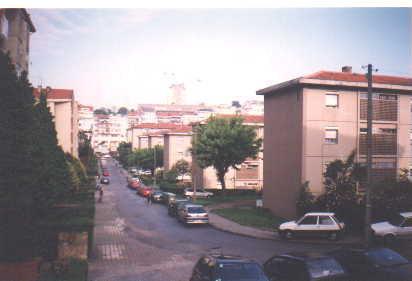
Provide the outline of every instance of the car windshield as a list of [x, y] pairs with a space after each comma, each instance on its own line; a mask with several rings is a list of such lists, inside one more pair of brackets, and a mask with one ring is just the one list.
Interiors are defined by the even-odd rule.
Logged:
[[312, 260], [307, 262], [307, 266], [310, 276], [315, 279], [324, 277], [337, 275], [344, 274], [344, 270], [342, 267], [335, 259], [331, 258], [322, 258], [320, 259]]
[[395, 226], [399, 226], [404, 222], [405, 218], [399, 214], [398, 214], [391, 216], [389, 219], [389, 223]]
[[408, 262], [409, 261], [397, 253], [391, 250], [386, 248], [381, 248], [383, 249], [377, 249], [371, 250], [365, 253], [365, 254], [368, 258], [370, 260], [376, 265], [383, 266], [394, 266], [396, 265], [407, 264]]
[[201, 207], [189, 207], [188, 210], [189, 213], [205, 213], [205, 210]]
[[225, 263], [223, 264], [219, 264], [217, 271], [218, 279], [216, 280], [227, 281], [268, 281], [261, 269], [260, 266], [254, 263]]

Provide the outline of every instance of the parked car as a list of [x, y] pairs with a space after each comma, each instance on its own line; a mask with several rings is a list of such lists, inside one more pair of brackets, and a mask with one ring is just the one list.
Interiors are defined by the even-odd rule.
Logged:
[[389, 243], [397, 239], [412, 239], [412, 212], [403, 212], [393, 216], [387, 221], [372, 224], [371, 227], [375, 238], [382, 239], [386, 242]]
[[182, 208], [178, 208], [178, 215], [177, 213], [178, 220], [186, 224], [207, 224], [209, 223], [209, 219], [207, 211], [201, 205], [189, 204], [184, 204]]
[[100, 183], [105, 184], [109, 184], [110, 182], [109, 178], [105, 177], [102, 177], [100, 181]]
[[331, 252], [330, 255], [334, 256], [353, 277], [353, 280], [372, 281], [412, 281], [412, 263], [398, 253], [388, 248], [345, 248], [347, 249], [342, 249]]
[[173, 217], [176, 217], [177, 215], [177, 211], [178, 207], [182, 204], [184, 204], [193, 203], [188, 199], [177, 199], [168, 204], [168, 214]]
[[129, 167], [128, 169], [128, 173], [133, 174], [137, 174], [138, 171], [136, 167]]
[[152, 174], [150, 170], [139, 170], [138, 173], [140, 175], [151, 175]]
[[197, 189], [195, 193], [194, 190], [195, 189], [188, 188], [184, 190], [184, 196], [187, 197], [193, 197], [196, 192], [196, 197], [203, 198], [208, 198], [214, 195], [212, 194], [214, 193], [204, 191], [203, 189]]
[[135, 181], [140, 181], [140, 180], [139, 176], [135, 174], [132, 174], [127, 176], [127, 180], [128, 182]]
[[216, 281], [214, 280], [227, 281], [241, 280], [244, 281], [269, 281], [263, 272], [262, 268], [256, 261], [234, 256], [209, 254], [211, 255], [206, 255], [200, 258], [193, 269], [190, 281]]
[[109, 171], [107, 170], [103, 170], [103, 176], [107, 177], [110, 176]]
[[176, 194], [168, 192], [166, 192], [164, 193], [163, 202], [167, 205], [168, 205], [172, 202], [176, 200]]
[[344, 231], [345, 226], [343, 222], [339, 222], [334, 213], [319, 212], [317, 213], [308, 213], [296, 221], [292, 221], [283, 223], [279, 226], [277, 231], [282, 238], [290, 239], [296, 236], [325, 236], [332, 240], [336, 240], [341, 237]]
[[163, 201], [164, 193], [162, 191], [156, 190], [158, 191], [153, 191], [150, 196], [151, 196], [152, 201], [155, 202], [161, 202]]
[[345, 269], [334, 257], [317, 253], [309, 253], [298, 253], [277, 255], [267, 260], [263, 265], [264, 271], [269, 280], [290, 281], [318, 281], [316, 280], [338, 281], [351, 280], [349, 273]]
[[141, 185], [140, 181], [136, 180], [132, 180], [134, 181], [130, 181], [128, 185], [129, 187], [136, 190], [140, 188], [141, 186]]
[[144, 197], [146, 197], [150, 196], [153, 190], [152, 189], [152, 188], [145, 186], [144, 187], [140, 187], [137, 192], [140, 195]]

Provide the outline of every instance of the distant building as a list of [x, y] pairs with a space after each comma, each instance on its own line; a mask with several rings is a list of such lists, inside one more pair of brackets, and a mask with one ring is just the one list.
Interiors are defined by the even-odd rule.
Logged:
[[0, 50], [4, 52], [9, 52], [12, 62], [15, 66], [17, 73], [19, 74], [23, 71], [28, 71], [30, 62], [29, 60], [30, 40], [30, 35], [36, 31], [29, 14], [28, 14], [26, 9], [0, 9]]
[[129, 111], [127, 115], [128, 121], [128, 128], [133, 126], [139, 123], [140, 123], [140, 116], [139, 112], [135, 111]]
[[184, 84], [182, 83], [180, 84], [173, 84], [169, 87], [171, 91], [170, 100], [170, 104], [175, 105], [180, 105], [185, 104], [185, 93], [186, 89]]
[[181, 129], [190, 128], [190, 127], [179, 124], [167, 123], [142, 123], [127, 129], [127, 141], [131, 143], [132, 143], [132, 148], [135, 149], [140, 149], [140, 143], [139, 136], [148, 135], [151, 133], [155, 133], [159, 131], [160, 130], [164, 130]]
[[[51, 113], [54, 118], [55, 127], [57, 134], [58, 143], [64, 151], [71, 154], [76, 157], [78, 157], [78, 106], [74, 96], [73, 90], [67, 89], [52, 89], [47, 96], [47, 103]], [[35, 98], [40, 98], [40, 93], [39, 89], [34, 89], [34, 94]]]
[[121, 142], [127, 142], [127, 135], [128, 120], [127, 116], [123, 116], [119, 114], [115, 114], [113, 115], [94, 115], [94, 122], [92, 140], [92, 145], [93, 149], [97, 152], [104, 153], [116, 152], [118, 147]]
[[79, 131], [81, 131], [85, 133], [89, 138], [91, 138], [93, 129], [94, 120], [93, 107], [79, 104], [78, 107], [78, 115]]
[[[264, 207], [269, 208], [277, 215], [290, 218], [296, 216], [295, 205], [300, 187], [305, 181], [309, 181], [310, 191], [317, 195], [324, 193], [323, 177], [327, 164], [337, 159], [345, 159], [354, 149], [356, 153], [356, 161], [364, 165], [366, 161], [367, 93], [367, 82], [365, 74], [352, 73], [351, 67], [343, 67], [342, 72], [322, 71], [301, 77], [259, 90], [256, 94], [264, 96], [265, 119], [264, 160]], [[378, 75], [373, 75], [373, 157], [372, 176], [376, 182], [386, 178], [395, 179], [401, 168], [409, 168], [412, 164], [411, 136], [411, 116], [412, 78]]]

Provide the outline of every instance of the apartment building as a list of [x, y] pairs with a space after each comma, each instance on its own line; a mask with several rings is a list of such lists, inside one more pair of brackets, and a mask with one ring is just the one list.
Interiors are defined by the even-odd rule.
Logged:
[[[257, 159], [248, 158], [240, 165], [236, 169], [230, 168], [225, 177], [226, 188], [231, 189], [255, 189], [259, 190], [262, 189], [263, 179], [263, 153], [259, 152]], [[216, 176], [216, 172], [213, 167], [209, 167], [203, 170], [194, 163], [192, 170], [193, 184], [198, 188], [208, 188], [212, 189], [214, 188], [221, 189], [221, 185]], [[263, 121], [264, 117], [261, 115], [240, 115], [244, 119], [243, 124], [247, 126], [251, 126], [255, 128], [256, 136], [263, 139], [264, 135], [264, 125]], [[231, 115], [222, 114], [216, 116], [222, 118], [231, 118], [239, 115]], [[205, 124], [208, 121], [206, 120], [201, 123]]]
[[116, 152], [118, 147], [121, 142], [125, 142], [127, 139], [126, 135], [128, 124], [128, 120], [127, 116], [123, 116], [119, 114], [109, 115], [102, 115], [98, 114], [100, 115], [95, 115], [94, 120], [92, 140], [92, 146], [95, 151], [101, 153], [105, 153]]
[[192, 159], [190, 151], [191, 145], [192, 136], [192, 132], [191, 127], [181, 128], [173, 129], [168, 132], [164, 134], [164, 170], [170, 170], [177, 161], [181, 160], [185, 160], [190, 163], [192, 162]]
[[89, 138], [91, 138], [93, 129], [94, 120], [93, 107], [91, 106], [83, 105], [79, 104], [78, 107], [78, 117], [79, 131], [81, 131], [85, 133]]
[[0, 50], [4, 52], [9, 52], [12, 62], [15, 66], [17, 73], [19, 74], [23, 71], [28, 71], [29, 63], [30, 35], [36, 31], [27, 10], [19, 8], [20, 9], [0, 9]]
[[[365, 74], [352, 73], [351, 67], [343, 67], [342, 72], [322, 71], [278, 84], [259, 90], [256, 94], [264, 96], [265, 123], [264, 154], [264, 190], [263, 194], [264, 206], [282, 217], [295, 217], [295, 204], [300, 186], [304, 181], [309, 181], [310, 189], [316, 196], [324, 193], [323, 174], [328, 163], [337, 159], [344, 159], [355, 149], [357, 162], [366, 163], [366, 150], [367, 82]], [[411, 112], [412, 78], [381, 75], [373, 75], [373, 179], [377, 181], [387, 178], [396, 178], [401, 168], [408, 168], [412, 163], [411, 152]]]
[[[78, 106], [74, 96], [73, 90], [69, 89], [51, 89], [47, 95], [47, 103], [51, 113], [54, 118], [55, 127], [57, 134], [58, 144], [62, 147], [63, 151], [72, 154], [73, 156], [78, 157]], [[34, 89], [34, 93], [35, 98], [40, 98], [40, 93], [39, 89]]]
[[190, 128], [189, 126], [185, 126], [180, 124], [168, 123], [139, 123], [141, 124], [134, 125], [134, 126], [127, 129], [127, 141], [131, 143], [132, 143], [132, 148], [135, 149], [139, 149], [140, 147], [139, 136], [148, 135], [151, 133], [155, 133], [159, 131], [177, 129], [183, 129]]

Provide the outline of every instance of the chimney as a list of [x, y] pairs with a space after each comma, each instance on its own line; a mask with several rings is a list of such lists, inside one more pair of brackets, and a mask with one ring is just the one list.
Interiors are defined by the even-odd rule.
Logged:
[[352, 73], [352, 67], [350, 66], [343, 66], [342, 68], [342, 72], [347, 73]]

